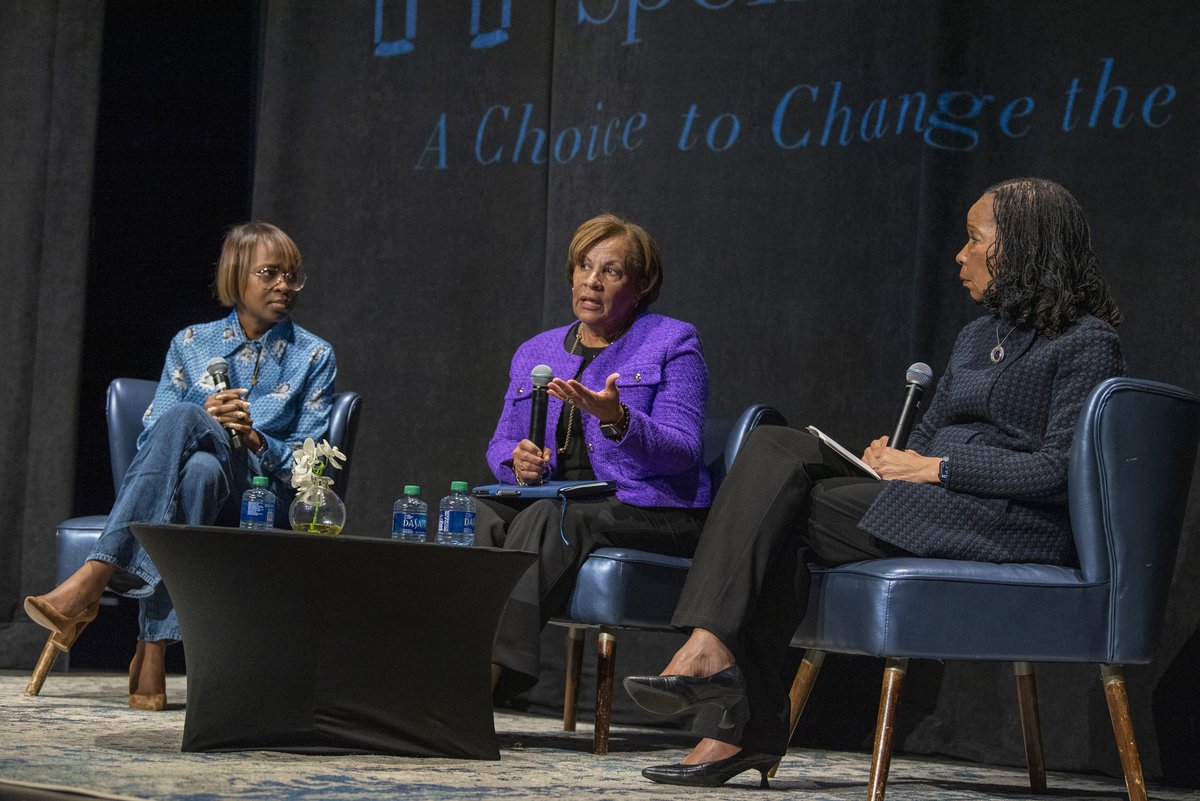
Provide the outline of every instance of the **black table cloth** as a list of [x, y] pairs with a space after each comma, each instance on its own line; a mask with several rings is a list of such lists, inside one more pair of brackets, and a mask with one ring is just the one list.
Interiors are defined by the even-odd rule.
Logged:
[[522, 552], [407, 543], [380, 539], [174, 525], [135, 525], [132, 530], [156, 564], [176, 605], [187, 653], [188, 695], [182, 751], [244, 750], [253, 749], [332, 753], [341, 751], [499, 759], [493, 722], [489, 664], [496, 623], [511, 588], [536, 557]]

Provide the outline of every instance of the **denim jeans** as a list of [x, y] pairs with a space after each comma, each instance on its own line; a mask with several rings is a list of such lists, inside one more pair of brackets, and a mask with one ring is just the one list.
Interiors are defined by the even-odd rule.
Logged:
[[215, 523], [237, 524], [241, 495], [261, 469], [256, 457], [245, 450], [233, 450], [226, 430], [200, 406], [184, 401], [173, 406], [155, 423], [129, 466], [103, 531], [88, 558], [113, 564], [119, 569], [109, 588], [122, 595], [139, 599], [139, 639], [149, 641], [181, 639], [175, 610], [159, 573], [128, 527], [135, 522], [211, 525]]

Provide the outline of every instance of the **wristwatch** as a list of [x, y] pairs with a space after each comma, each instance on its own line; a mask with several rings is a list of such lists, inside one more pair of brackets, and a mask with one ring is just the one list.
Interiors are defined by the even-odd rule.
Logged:
[[628, 430], [629, 422], [629, 412], [625, 404], [621, 404], [621, 415], [617, 421], [613, 423], [601, 423], [600, 428], [601, 432], [605, 438], [615, 441], [620, 441]]
[[949, 464], [948, 459], [944, 458], [940, 461], [939, 468], [939, 482], [943, 485], [947, 485], [949, 478]]

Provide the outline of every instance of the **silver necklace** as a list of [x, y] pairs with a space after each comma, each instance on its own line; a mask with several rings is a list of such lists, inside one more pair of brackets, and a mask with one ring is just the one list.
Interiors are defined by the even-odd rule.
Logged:
[[1003, 347], [1003, 343], [1013, 332], [1017, 326], [1015, 323], [1008, 333], [1001, 339], [999, 335], [999, 322], [996, 323], [996, 346], [990, 351], [989, 356], [990, 361], [994, 364], [999, 364], [1005, 357], [1005, 351]]

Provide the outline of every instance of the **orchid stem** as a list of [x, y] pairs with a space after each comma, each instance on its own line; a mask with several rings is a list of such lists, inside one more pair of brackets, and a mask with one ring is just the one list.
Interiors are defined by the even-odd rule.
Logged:
[[[313, 518], [309, 526], [310, 533], [317, 530], [316, 524], [319, 517], [321, 493], [316, 493], [314, 504]], [[313, 470], [314, 477], [320, 477], [324, 473], [325, 463], [318, 460]]]

